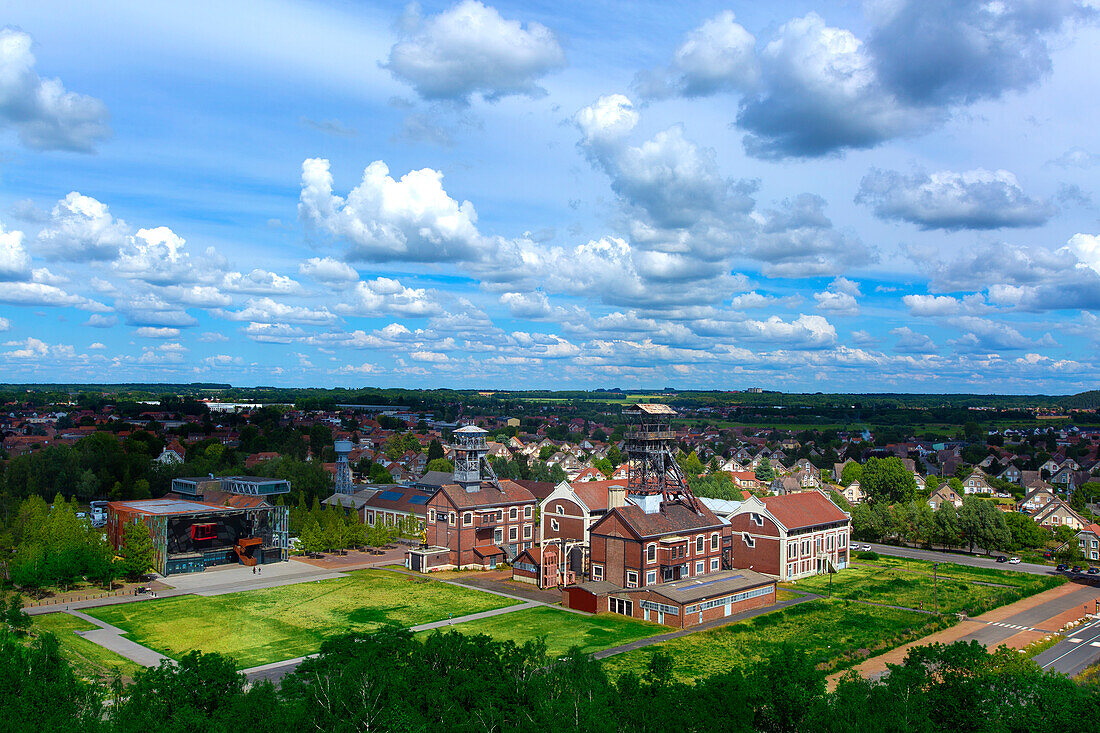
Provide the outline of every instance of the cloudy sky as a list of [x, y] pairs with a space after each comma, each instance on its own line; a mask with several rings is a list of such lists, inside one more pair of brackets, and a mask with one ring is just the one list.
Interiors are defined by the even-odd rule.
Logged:
[[1100, 11], [1085, 0], [877, 0], [826, 3], [590, 2], [396, 3], [272, 1], [147, 3], [42, 1], [7, 5], [0, 49], [0, 381], [222, 381], [245, 385], [764, 388], [788, 390], [1061, 393], [1097, 388], [1100, 347]]

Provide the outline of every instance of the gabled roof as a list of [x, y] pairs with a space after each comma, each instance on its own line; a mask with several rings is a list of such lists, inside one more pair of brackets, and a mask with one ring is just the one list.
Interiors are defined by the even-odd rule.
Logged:
[[724, 523], [703, 505], [701, 514], [696, 514], [692, 509], [680, 502], [662, 504], [659, 511], [647, 514], [641, 507], [631, 503], [615, 508], [598, 521], [591, 529], [594, 534], [597, 528], [615, 515], [632, 531], [640, 538], [657, 537], [672, 534], [687, 533], [721, 527]]
[[627, 489], [627, 482], [622, 480], [604, 480], [600, 481], [574, 482], [569, 483], [571, 489], [590, 511], [607, 511], [609, 502], [609, 493], [612, 488], [618, 488], [623, 490]]
[[848, 521], [850, 517], [828, 498], [818, 491], [807, 491], [777, 496], [768, 496], [761, 499], [770, 514], [788, 530], [835, 522]]
[[459, 509], [486, 507], [535, 502], [534, 495], [527, 489], [511, 480], [504, 479], [499, 481], [500, 489], [487, 481], [481, 483], [479, 490], [471, 492], [456, 484], [444, 484], [437, 489], [436, 494], [442, 493]]

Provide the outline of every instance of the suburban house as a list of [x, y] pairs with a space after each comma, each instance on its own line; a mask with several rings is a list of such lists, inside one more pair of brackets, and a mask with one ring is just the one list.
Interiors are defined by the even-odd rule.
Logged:
[[1013, 464], [1009, 464], [997, 477], [997, 478], [1008, 481], [1012, 483], [1019, 483], [1021, 478], [1021, 471]]
[[1080, 530], [1088, 523], [1063, 500], [1055, 498], [1037, 511], [1031, 514], [1033, 520], [1041, 526], [1054, 530], [1061, 526], [1068, 526], [1075, 530]]
[[732, 567], [747, 568], [787, 581], [828, 571], [830, 565], [839, 570], [848, 566], [851, 517], [822, 492], [815, 490], [778, 496], [751, 497], [742, 503], [736, 514], [730, 517]]
[[978, 469], [975, 469], [967, 478], [962, 481], [964, 494], [977, 494], [990, 495], [994, 493], [994, 489], [989, 485], [986, 479], [986, 475]]
[[[1070, 542], [1076, 543], [1081, 553], [1085, 560], [1092, 562], [1100, 561], [1100, 525], [1093, 523], [1083, 527]], [[1064, 550], [1068, 542], [1057, 549], [1056, 551]]]
[[853, 481], [849, 486], [840, 489], [839, 492], [851, 505], [862, 503], [866, 497], [865, 493], [861, 490], [859, 481]]
[[1019, 505], [1020, 511], [1026, 512], [1032, 514], [1048, 504], [1056, 498], [1052, 487], [1043, 482], [1029, 490]]
[[934, 511], [939, 509], [945, 503], [949, 503], [957, 509], [962, 506], [962, 499], [956, 491], [946, 484], [943, 484], [932, 493], [928, 500], [928, 504]]

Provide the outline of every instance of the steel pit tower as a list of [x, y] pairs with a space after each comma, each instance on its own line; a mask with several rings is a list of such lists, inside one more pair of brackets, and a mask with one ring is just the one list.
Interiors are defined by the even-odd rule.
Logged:
[[499, 490], [500, 486], [497, 477], [488, 460], [489, 449], [486, 443], [487, 431], [475, 425], [468, 425], [453, 431], [451, 447], [453, 451], [454, 473], [454, 482], [463, 487], [468, 493], [480, 490], [482, 480], [486, 480]]
[[339, 494], [353, 494], [354, 490], [348, 458], [350, 451], [354, 448], [354, 444], [348, 440], [337, 440], [334, 445], [334, 449], [337, 457], [336, 466], [335, 492]]
[[699, 502], [688, 486], [685, 476], [675, 458], [672, 446], [675, 436], [671, 422], [676, 413], [670, 406], [658, 403], [637, 403], [624, 406], [623, 413], [629, 424], [625, 436], [625, 447], [628, 463], [628, 494], [660, 494], [665, 505], [681, 501], [697, 513], [701, 511]]

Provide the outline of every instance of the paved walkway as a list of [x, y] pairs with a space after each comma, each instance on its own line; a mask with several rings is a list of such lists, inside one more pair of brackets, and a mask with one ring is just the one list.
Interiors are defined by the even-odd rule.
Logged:
[[77, 617], [96, 625], [97, 629], [85, 631], [75, 631], [76, 634], [145, 667], [157, 667], [161, 661], [169, 658], [144, 646], [123, 637], [125, 631], [78, 611], [68, 611], [70, 615]]

